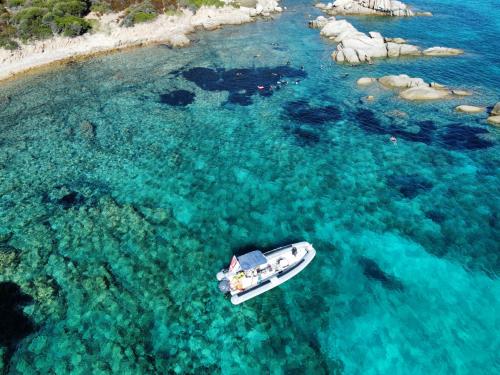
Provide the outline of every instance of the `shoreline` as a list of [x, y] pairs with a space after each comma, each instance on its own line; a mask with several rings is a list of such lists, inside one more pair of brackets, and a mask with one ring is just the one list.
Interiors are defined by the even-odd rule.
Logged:
[[58, 36], [28, 44], [23, 44], [20, 49], [12, 51], [0, 49], [0, 84], [14, 80], [25, 74], [32, 74], [51, 69], [77, 61], [82, 61], [124, 50], [138, 48], [150, 45], [167, 44], [173, 47], [187, 47], [191, 42], [188, 35], [200, 30], [210, 31], [218, 29], [225, 25], [238, 25], [253, 22], [263, 16], [268, 18], [271, 14], [281, 12], [282, 8], [278, 6], [278, 2], [273, 0], [258, 0], [255, 8], [226, 6], [218, 8], [214, 7], [201, 7], [194, 13], [188, 10], [184, 9], [175, 15], [159, 15], [153, 22], [141, 23], [131, 27], [121, 27], [118, 23], [121, 13], [111, 13], [99, 17], [92, 13], [88, 15], [88, 19], [96, 21], [96, 31], [73, 38]]

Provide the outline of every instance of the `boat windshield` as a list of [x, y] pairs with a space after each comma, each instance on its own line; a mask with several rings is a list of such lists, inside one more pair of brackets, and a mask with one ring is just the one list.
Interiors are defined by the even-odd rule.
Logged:
[[262, 253], [261, 251], [257, 250], [245, 254], [238, 257], [238, 261], [242, 270], [246, 271], [267, 263], [267, 259], [266, 258]]

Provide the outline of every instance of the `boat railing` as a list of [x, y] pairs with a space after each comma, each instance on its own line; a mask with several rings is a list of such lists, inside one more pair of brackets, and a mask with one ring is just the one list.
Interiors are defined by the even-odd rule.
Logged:
[[282, 250], [288, 248], [292, 246], [290, 245], [287, 245], [280, 247], [269, 251], [264, 253], [265, 256], [269, 255]]

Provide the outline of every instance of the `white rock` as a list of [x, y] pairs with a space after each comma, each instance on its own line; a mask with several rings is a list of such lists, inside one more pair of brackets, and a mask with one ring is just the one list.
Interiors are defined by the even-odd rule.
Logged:
[[496, 116], [492, 116], [488, 117], [487, 122], [491, 124], [496, 126], [500, 126], [500, 115], [494, 115]]
[[416, 46], [408, 44], [401, 44], [400, 51], [400, 55], [420, 55], [421, 53], [420, 49]]
[[350, 23], [345, 20], [341, 20], [337, 21], [336, 20], [332, 20], [327, 23], [321, 30], [320, 34], [326, 37], [334, 37], [338, 35], [342, 32], [348, 30], [352, 30], [357, 31]]
[[431, 87], [438, 89], [443, 89], [447, 86], [438, 83], [436, 82], [432, 82], [428, 85]]
[[492, 115], [500, 115], [500, 102], [497, 102], [493, 108], [491, 112]]
[[371, 77], [362, 77], [358, 79], [357, 82], [358, 85], [363, 86], [369, 85], [376, 81], [376, 79]]
[[387, 56], [390, 57], [398, 57], [400, 54], [400, 45], [395, 43], [389, 42], [387, 44], [386, 42], [387, 52]]
[[419, 87], [428, 86], [422, 78], [412, 78], [405, 74], [399, 75], [392, 75], [386, 76], [379, 78], [379, 83], [386, 87], [391, 88], [406, 88]]
[[345, 48], [341, 51], [343, 51], [345, 58], [346, 62], [353, 64], [358, 64], [360, 61], [358, 55], [354, 49], [350, 48]]
[[368, 33], [371, 38], [378, 39], [383, 39], [382, 35], [379, 32], [371, 31]]
[[385, 40], [387, 42], [391, 42], [399, 44], [405, 44], [406, 42], [406, 40], [402, 38], [399, 37], [393, 38], [386, 37]]
[[338, 51], [334, 51], [331, 56], [334, 61], [341, 63], [343, 63], [345, 60], [344, 52], [341, 50], [336, 50]]
[[309, 21], [309, 27], [312, 28], [317, 28], [321, 29], [322, 28], [328, 23], [328, 19], [327, 18], [323, 16], [320, 16], [315, 19], [316, 20]]
[[460, 105], [455, 108], [455, 111], [465, 113], [480, 113], [485, 111], [485, 109], [484, 107], [480, 107], [468, 105]]
[[440, 99], [444, 99], [449, 97], [449, 92], [446, 90], [440, 90], [429, 87], [414, 87], [403, 91], [400, 93], [400, 97], [407, 100], [414, 101], [436, 100]]
[[470, 96], [473, 94], [469, 91], [463, 90], [452, 90], [452, 94], [458, 96]]
[[429, 56], [452, 56], [459, 55], [464, 53], [464, 51], [460, 49], [443, 47], [430, 47], [432, 48], [425, 49], [423, 52], [424, 55]]

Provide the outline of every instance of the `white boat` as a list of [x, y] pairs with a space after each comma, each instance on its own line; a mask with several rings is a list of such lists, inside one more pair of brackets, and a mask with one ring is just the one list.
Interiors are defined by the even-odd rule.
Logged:
[[219, 282], [219, 289], [224, 293], [230, 293], [231, 297], [231, 302], [236, 305], [246, 301], [263, 293], [285, 282], [295, 276], [305, 268], [312, 260], [315, 256], [316, 252], [312, 245], [306, 241], [285, 246], [263, 253], [258, 250], [253, 251], [237, 257], [233, 256], [229, 267], [220, 271], [217, 275], [217, 279]]

